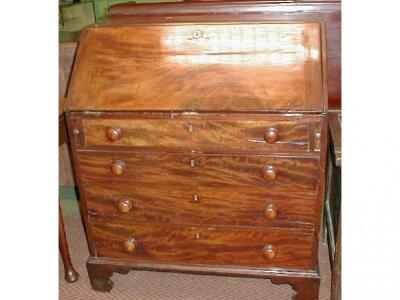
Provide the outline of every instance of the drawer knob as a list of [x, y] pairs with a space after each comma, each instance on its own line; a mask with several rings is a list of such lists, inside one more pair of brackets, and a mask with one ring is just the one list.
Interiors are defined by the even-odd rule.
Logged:
[[133, 206], [131, 200], [127, 199], [122, 199], [124, 200], [120, 200], [118, 204], [118, 211], [122, 213], [127, 213], [131, 211]]
[[275, 219], [278, 213], [278, 208], [273, 204], [268, 204], [265, 208], [264, 213], [265, 217], [269, 220], [271, 220]]
[[266, 130], [264, 134], [264, 140], [269, 144], [273, 144], [277, 142], [279, 137], [279, 133], [277, 129], [272, 127], [267, 129]]
[[266, 245], [263, 249], [263, 255], [264, 259], [269, 260], [274, 259], [276, 255], [276, 248], [272, 245]]
[[107, 128], [106, 133], [106, 137], [111, 141], [115, 141], [119, 140], [122, 136], [122, 129], [120, 128]]
[[125, 244], [123, 244], [126, 251], [126, 252], [131, 253], [135, 252], [137, 245], [137, 241], [133, 238], [129, 238], [123, 243]]
[[263, 176], [266, 181], [272, 181], [276, 180], [276, 179], [278, 175], [278, 169], [276, 166], [272, 165], [266, 165], [263, 169]]
[[119, 176], [123, 174], [126, 168], [126, 166], [125, 162], [118, 160], [120, 161], [113, 162], [111, 168], [111, 172], [115, 175]]

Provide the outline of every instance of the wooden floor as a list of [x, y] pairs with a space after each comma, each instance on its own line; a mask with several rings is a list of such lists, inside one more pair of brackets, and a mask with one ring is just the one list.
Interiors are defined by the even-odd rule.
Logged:
[[[249, 300], [289, 300], [294, 293], [288, 285], [273, 285], [268, 280], [260, 279], [213, 276], [168, 273], [141, 271], [131, 271], [128, 275], [114, 274], [112, 278], [116, 287], [109, 293], [102, 293], [93, 291], [90, 286], [86, 271], [85, 264], [88, 254], [88, 250], [80, 217], [67, 215], [64, 219], [72, 260], [76, 269], [80, 274], [79, 280], [74, 283], [68, 283], [63, 279], [64, 273], [61, 258], [59, 263], [60, 267], [59, 284], [60, 300], [100, 300], [104, 299], [173, 300], [203, 300], [207, 299], [226, 300], [244, 299]], [[320, 254], [320, 267], [322, 279], [319, 300], [328, 300], [330, 291], [330, 270], [327, 246], [322, 244]]]

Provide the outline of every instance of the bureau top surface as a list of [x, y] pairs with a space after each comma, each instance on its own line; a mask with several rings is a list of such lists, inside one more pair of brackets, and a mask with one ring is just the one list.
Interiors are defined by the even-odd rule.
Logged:
[[201, 23], [146, 23], [140, 24], [95, 26], [87, 28], [81, 38], [67, 98], [67, 110], [78, 111], [219, 111], [227, 112], [248, 111], [272, 112], [276, 111], [321, 112], [326, 111], [326, 94], [324, 28], [321, 22], [279, 22], [275, 21], [245, 22], [225, 22]]

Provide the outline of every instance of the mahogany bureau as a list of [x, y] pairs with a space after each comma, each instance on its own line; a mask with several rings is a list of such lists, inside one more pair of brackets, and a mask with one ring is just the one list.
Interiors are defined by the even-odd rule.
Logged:
[[125, 273], [134, 269], [265, 278], [279, 284], [290, 283], [296, 292], [295, 299], [317, 299], [319, 290], [318, 245], [325, 177], [327, 129], [326, 112], [327, 106], [324, 23], [317, 21], [272, 21], [261, 17], [241, 20], [240, 15], [222, 17], [212, 21], [206, 16], [177, 17], [172, 20], [144, 16], [87, 28], [81, 38], [67, 98], [67, 119], [76, 177], [79, 188], [90, 253], [87, 266], [92, 288], [101, 291], [111, 291], [113, 284], [110, 278], [114, 272]]

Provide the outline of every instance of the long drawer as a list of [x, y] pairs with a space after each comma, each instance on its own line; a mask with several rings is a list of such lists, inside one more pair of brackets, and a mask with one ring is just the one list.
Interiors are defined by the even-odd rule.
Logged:
[[215, 119], [201, 120], [197, 118], [181, 119], [151, 119], [127, 118], [120, 119], [100, 118], [82, 118], [84, 145], [90, 147], [102, 146], [125, 147], [131, 147], [139, 149], [152, 149], [176, 151], [189, 151], [193, 150], [210, 153], [215, 152], [249, 151], [266, 152], [289, 152], [310, 151], [310, 123], [299, 121], [231, 120]]
[[132, 221], [145, 222], [164, 222], [181, 224], [217, 225], [272, 226], [314, 228], [314, 223], [318, 222], [316, 214], [316, 195], [307, 193], [281, 193], [257, 190], [217, 189], [202, 189], [191, 185], [179, 190], [163, 185], [156, 188], [152, 185], [135, 185], [120, 187], [97, 185], [85, 187], [83, 191], [89, 215], [91, 219], [115, 221], [128, 223]]
[[266, 188], [271, 191], [302, 192], [316, 192], [319, 178], [319, 160], [314, 158], [260, 156], [249, 156], [233, 155], [229, 156], [219, 155], [187, 155], [164, 153], [87, 152], [80, 151], [77, 156], [77, 160], [81, 183], [85, 184], [106, 183], [116, 185], [151, 184], [155, 187], [161, 184], [167, 185], [173, 188], [183, 188], [194, 185], [204, 188], [228, 187], [237, 189], [242, 188]]
[[314, 232], [305, 230], [234, 227], [211, 227], [187, 226], [167, 224], [109, 224], [91, 221], [89, 230], [92, 236], [92, 240], [97, 256], [117, 259], [147, 261], [167, 263], [180, 263], [198, 265], [222, 265], [258, 268], [309, 270], [312, 265]]

